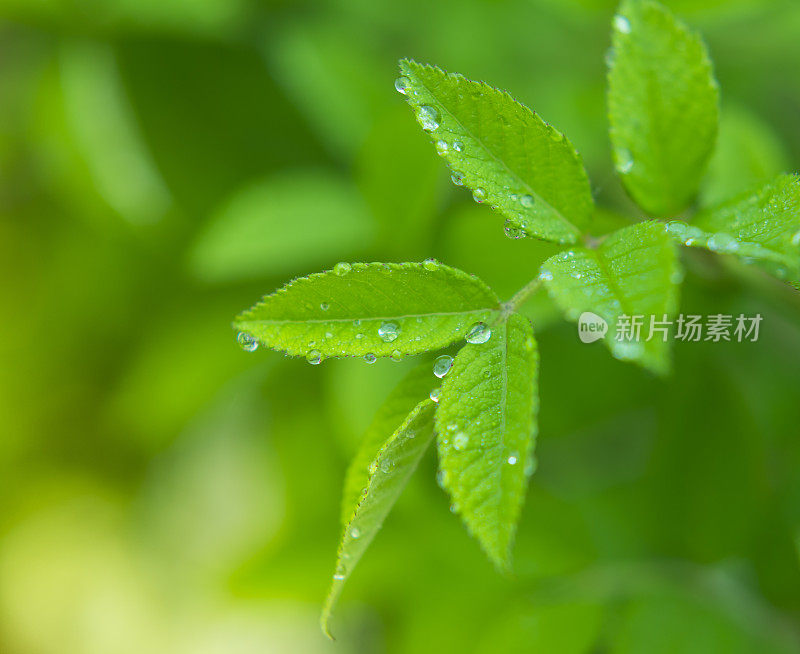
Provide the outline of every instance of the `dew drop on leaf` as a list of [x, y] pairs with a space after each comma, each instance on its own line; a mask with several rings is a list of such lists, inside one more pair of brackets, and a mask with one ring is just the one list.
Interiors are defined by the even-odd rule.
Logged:
[[518, 455], [515, 451], [508, 456], [507, 461], [509, 465], [516, 465], [518, 461]]
[[249, 334], [245, 332], [239, 332], [237, 335], [237, 341], [239, 345], [244, 351], [249, 352], [254, 352], [258, 348], [259, 344], [258, 340], [257, 340]]
[[487, 193], [485, 189], [481, 187], [477, 187], [473, 192], [473, 198], [476, 202], [481, 203], [485, 201], [487, 197]]
[[377, 358], [375, 354], [371, 353], [368, 353], [363, 356], [364, 361], [368, 364], [373, 364], [376, 362]]
[[549, 270], [543, 269], [542, 268], [539, 275], [539, 279], [546, 282], [551, 281], [554, 279], [553, 275]]
[[437, 387], [431, 390], [429, 396], [432, 401], [438, 403], [440, 397], [441, 389]]
[[334, 270], [335, 274], [339, 276], [343, 276], [347, 274], [352, 271], [352, 266], [348, 263], [344, 262], [340, 262], [334, 266]]
[[385, 322], [378, 329], [378, 335], [386, 343], [392, 342], [398, 338], [399, 332], [398, 326], [394, 323], [390, 322]]
[[460, 141], [455, 141], [452, 146], [453, 150], [457, 152], [462, 152], [463, 150], [463, 143], [459, 142]]
[[621, 33], [626, 34], [631, 33], [631, 26], [629, 20], [625, 17], [619, 14], [614, 16], [613, 23], [615, 29]]
[[523, 238], [526, 236], [525, 230], [510, 220], [506, 220], [504, 226], [504, 232], [507, 237], [516, 240]]
[[796, 231], [791, 238], [791, 244], [794, 246], [800, 246], [800, 230]]
[[324, 302], [320, 304], [320, 308], [322, 311], [326, 311], [328, 310], [330, 306], [328, 303]]
[[350, 529], [350, 534], [352, 538], [356, 539], [360, 537], [361, 533], [358, 527], [354, 527]]
[[443, 140], [437, 140], [435, 144], [435, 148], [438, 154], [443, 155], [448, 151], [449, 147], [447, 142]]
[[317, 365], [321, 363], [322, 358], [321, 354], [319, 350], [313, 349], [308, 352], [306, 356], [307, 362], [312, 365]]
[[419, 121], [422, 127], [425, 131], [435, 131], [439, 126], [439, 115], [435, 108], [427, 105], [424, 105], [419, 108], [417, 115]]
[[398, 350], [394, 350], [391, 354], [390, 356], [392, 361], [396, 362], [400, 362], [403, 358], [402, 353]]
[[470, 344], [482, 344], [487, 342], [491, 338], [492, 332], [488, 325], [482, 322], [476, 322], [471, 325], [466, 334], [465, 337], [466, 342]]
[[433, 372], [436, 377], [441, 378], [448, 374], [453, 364], [453, 357], [446, 355], [441, 355], [434, 361]]
[[708, 240], [707, 245], [710, 250], [721, 253], [735, 252], [739, 247], [738, 241], [732, 236], [723, 232], [719, 232], [712, 235]]
[[400, 93], [404, 95], [406, 94], [410, 83], [409, 79], [404, 76], [400, 76], [395, 81], [395, 89]]
[[617, 170], [620, 174], [627, 174], [632, 170], [634, 163], [633, 157], [630, 151], [624, 148], [621, 148], [616, 151], [617, 158], [617, 162], [616, 166]]
[[456, 434], [453, 440], [453, 446], [457, 451], [461, 451], [465, 449], [469, 442], [469, 438], [467, 434], [463, 432], [458, 432], [460, 433]]
[[430, 271], [434, 271], [439, 268], [439, 264], [437, 260], [433, 258], [428, 258], [423, 262], [423, 266], [426, 270]]
[[523, 207], [530, 208], [534, 206], [534, 200], [533, 196], [529, 194], [525, 194], [520, 197], [520, 203]]
[[463, 186], [464, 175], [459, 172], [453, 172], [451, 175], [451, 180], [454, 185], [459, 186]]

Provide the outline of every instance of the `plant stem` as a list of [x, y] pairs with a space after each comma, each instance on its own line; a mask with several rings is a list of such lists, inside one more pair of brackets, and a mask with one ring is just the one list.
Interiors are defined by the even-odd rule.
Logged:
[[541, 285], [541, 279], [537, 276], [520, 289], [511, 299], [503, 304], [503, 313], [507, 315], [515, 311], [528, 300], [530, 296], [538, 290]]

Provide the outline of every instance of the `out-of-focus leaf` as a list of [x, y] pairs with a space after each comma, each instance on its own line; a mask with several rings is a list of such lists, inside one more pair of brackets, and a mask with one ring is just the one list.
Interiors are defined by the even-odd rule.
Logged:
[[538, 352], [529, 321], [514, 313], [508, 319], [493, 326], [488, 341], [467, 345], [460, 350], [442, 384], [436, 420], [437, 442], [443, 486], [451, 496], [454, 507], [493, 563], [502, 570], [510, 567], [510, 551], [530, 475], [535, 467], [533, 450], [536, 431]]
[[355, 155], [369, 132], [375, 119], [390, 104], [391, 86], [385, 79], [385, 73], [375, 61], [375, 56], [359, 32], [348, 30], [340, 24], [335, 26], [325, 20], [316, 24], [305, 22], [278, 30], [267, 43], [267, 54], [269, 65], [275, 76], [333, 153], [349, 159]]
[[[635, 224], [614, 233], [596, 249], [578, 248], [551, 257], [541, 266], [541, 276], [550, 294], [569, 320], [576, 321], [585, 312], [592, 312], [606, 321], [608, 328], [602, 338], [615, 357], [634, 361], [662, 375], [669, 369], [668, 342], [656, 331], [654, 338], [648, 339], [651, 320], [660, 321], [671, 316], [677, 308], [677, 285], [681, 278], [675, 247], [662, 224], [653, 221]], [[618, 339], [620, 325], [623, 321], [632, 328], [637, 315], [642, 319], [640, 336], [625, 327], [624, 338]]]
[[674, 18], [663, 6], [651, 0], [623, 0], [614, 23], [608, 85], [610, 133], [616, 167], [629, 193], [642, 208], [654, 215], [673, 215], [686, 207], [695, 195], [715, 142], [718, 120], [718, 88], [707, 51], [700, 37]]
[[432, 231], [432, 222], [442, 198], [445, 185], [440, 165], [431, 154], [425, 138], [408, 118], [402, 107], [397, 107], [395, 111], [385, 113], [369, 133], [358, 158], [357, 180], [369, 207], [379, 225], [381, 248], [405, 258], [428, 254]]
[[131, 223], [143, 223], [152, 222], [162, 217], [171, 202], [169, 194], [143, 143], [124, 90], [121, 85], [113, 53], [107, 46], [85, 42], [73, 42], [63, 47], [60, 58], [60, 70], [66, 115], [97, 190], [110, 206]]
[[788, 159], [784, 145], [773, 131], [770, 126], [742, 107], [727, 108], [722, 112], [717, 146], [709, 164], [709, 169], [701, 191], [700, 201], [704, 207], [711, 207], [736, 196], [746, 189], [769, 180], [788, 169]]
[[325, 602], [321, 619], [321, 627], [329, 635], [329, 622], [332, 611], [346, 580], [381, 527], [385, 519], [428, 447], [433, 437], [433, 415], [437, 405], [426, 397], [411, 413], [379, 450], [368, 469], [369, 477], [360, 500], [353, 510], [345, 528], [339, 548], [337, 564], [330, 590]]
[[235, 327], [264, 345], [297, 356], [304, 356], [314, 363], [331, 356], [362, 356], [371, 362], [377, 357], [398, 357], [442, 348], [460, 339], [474, 322], [489, 321], [499, 310], [499, 301], [491, 290], [478, 278], [436, 262], [427, 261], [421, 264], [339, 263], [333, 270], [297, 279], [238, 316], [235, 321]]
[[455, 182], [466, 185], [478, 200], [487, 202], [515, 225], [531, 235], [547, 240], [569, 243], [574, 242], [591, 217], [593, 202], [587, 176], [577, 152], [567, 138], [505, 92], [434, 67], [403, 59], [400, 64], [402, 76], [398, 82], [423, 129], [431, 133], [438, 151], [452, 168]]
[[276, 171], [325, 164], [324, 154], [307, 126], [270, 75], [261, 57], [252, 49], [218, 41], [176, 40], [144, 36], [118, 42], [115, 47], [120, 72], [144, 139], [163, 178], [177, 202], [188, 211], [203, 215], [216, 207], [245, 183]]
[[195, 276], [208, 281], [226, 281], [257, 278], [285, 273], [318, 265], [329, 265], [339, 259], [349, 258], [358, 251], [363, 251], [374, 241], [375, 227], [358, 192], [344, 180], [329, 172], [305, 170], [280, 175], [250, 184], [237, 192], [214, 214], [189, 252], [189, 265]]

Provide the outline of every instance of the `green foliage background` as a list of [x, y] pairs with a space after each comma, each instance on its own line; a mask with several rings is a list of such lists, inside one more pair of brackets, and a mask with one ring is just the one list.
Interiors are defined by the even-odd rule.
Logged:
[[[501, 219], [457, 189], [392, 86], [398, 58], [408, 55], [505, 88], [568, 135], [585, 160], [599, 205], [625, 213], [634, 211], [615, 176], [607, 137], [604, 64], [614, 3], [605, 0], [257, 2], [253, 0], [0, 0], [0, 651], [17, 654], [324, 652], [800, 652], [800, 402], [800, 299], [792, 289], [732, 262], [689, 251], [681, 308], [686, 313], [758, 313], [765, 318], [756, 344], [677, 344], [673, 377], [662, 380], [611, 358], [601, 345], [583, 346], [547, 302], [533, 303], [541, 355], [538, 465], [522, 514], [511, 578], [498, 575], [448, 507], [430, 452], [344, 591], [331, 644], [318, 632], [317, 619], [334, 564], [341, 487], [347, 465], [379, 404], [412, 363], [327, 361], [317, 368], [266, 351], [248, 355], [235, 345], [229, 318], [292, 276], [329, 268], [339, 260], [420, 260], [430, 256], [479, 275], [505, 298], [531, 278], [554, 246], [505, 238]], [[722, 90], [721, 142], [700, 196], [708, 203], [781, 171], [800, 169], [800, 6], [791, 0], [677, 0], [665, 3], [705, 34]]]

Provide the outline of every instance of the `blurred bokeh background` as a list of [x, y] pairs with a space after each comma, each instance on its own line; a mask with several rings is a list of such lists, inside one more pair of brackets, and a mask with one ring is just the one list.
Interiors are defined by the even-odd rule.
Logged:
[[[235, 344], [231, 317], [292, 277], [329, 267], [341, 260], [419, 260], [431, 256], [480, 275], [504, 297], [527, 281], [553, 247], [504, 238], [501, 218], [449, 183], [447, 172], [393, 86], [397, 58], [408, 55], [507, 89], [569, 135], [584, 157], [600, 205], [638, 218], [613, 175], [606, 135], [603, 61], [614, 4], [608, 0], [319, 0], [0, 0], [0, 651], [4, 654], [218, 654], [346, 652], [800, 653], [800, 372], [800, 303], [796, 291], [733, 263], [692, 254], [682, 304], [684, 312], [763, 314], [761, 339], [751, 344], [678, 344], [673, 377], [663, 381], [611, 358], [600, 344], [584, 346], [542, 300], [530, 305], [541, 347], [541, 421], [538, 458], [515, 549], [515, 576], [498, 576], [454, 516], [435, 480], [435, 460], [431, 451], [344, 592], [330, 644], [317, 628], [318, 612], [333, 568], [343, 471], [374, 411], [408, 364], [328, 361], [318, 368], [268, 352], [245, 353]], [[723, 91], [720, 147], [703, 187], [702, 202], [713, 202], [778, 171], [800, 169], [800, 5], [794, 0], [674, 0], [666, 3], [707, 36]]]

